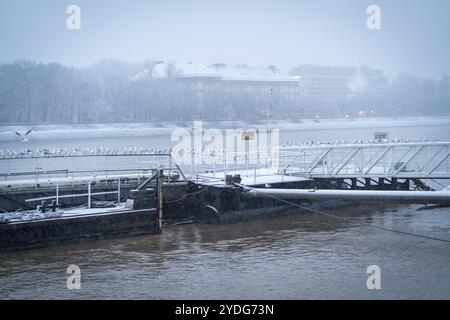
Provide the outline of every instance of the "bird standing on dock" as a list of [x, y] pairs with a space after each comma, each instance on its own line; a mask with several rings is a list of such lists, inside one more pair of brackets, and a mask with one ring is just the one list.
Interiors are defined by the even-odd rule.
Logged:
[[32, 129], [30, 129], [24, 134], [19, 133], [21, 132], [15, 131], [15, 134], [19, 136], [20, 138], [21, 136], [22, 142], [27, 142], [30, 140], [27, 138], [28, 134], [30, 134], [32, 131]]

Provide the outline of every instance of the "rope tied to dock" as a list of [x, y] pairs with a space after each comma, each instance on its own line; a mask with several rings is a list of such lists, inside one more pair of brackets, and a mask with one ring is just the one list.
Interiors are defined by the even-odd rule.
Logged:
[[[236, 184], [235, 185], [245, 189], [254, 191], [259, 193], [267, 197], [272, 198], [279, 201], [308, 211], [323, 215], [337, 219], [348, 222], [354, 222], [353, 219], [338, 216], [332, 213], [326, 212], [322, 210], [311, 208], [283, 199], [273, 195], [268, 194], [261, 192], [255, 188], [250, 187], [246, 185]], [[367, 227], [380, 230], [393, 232], [396, 233], [416, 237], [431, 240], [448, 243], [450, 243], [450, 240], [424, 235], [417, 234], [409, 232], [380, 226], [372, 225], [364, 225]]]
[[213, 185], [209, 185], [204, 188], [198, 191], [192, 192], [193, 193], [188, 193], [179, 198], [175, 200], [167, 200], [163, 202], [165, 203], [173, 203], [178, 202], [183, 200], [189, 196], [199, 194], [205, 191], [211, 187]]

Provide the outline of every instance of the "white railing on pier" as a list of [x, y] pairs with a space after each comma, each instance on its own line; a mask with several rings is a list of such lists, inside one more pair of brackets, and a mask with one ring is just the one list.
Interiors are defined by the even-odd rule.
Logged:
[[283, 174], [292, 175], [297, 175], [314, 178], [323, 177], [327, 178], [340, 177], [373, 178], [380, 177], [450, 179], [450, 142], [413, 142], [410, 143], [351, 144], [285, 147], [280, 150], [280, 164], [279, 169]]
[[299, 145], [278, 147], [278, 146], [259, 148], [253, 151], [232, 152], [222, 149], [207, 149], [196, 152], [189, 150], [190, 156], [180, 161], [175, 149], [169, 154], [118, 154], [94, 155], [44, 156], [17, 158], [0, 158], [0, 187], [21, 181], [25, 184], [66, 183], [75, 184], [79, 182], [96, 181], [113, 181], [122, 177], [124, 184], [128, 178], [137, 179], [147, 178], [154, 173], [155, 168], [167, 168], [177, 170], [188, 179], [197, 181], [206, 179], [224, 181], [227, 174], [239, 174], [257, 179], [258, 175], [266, 176], [272, 174], [283, 176], [292, 176], [308, 178], [393, 178], [450, 179], [450, 142], [413, 142], [397, 143], [355, 143]]
[[0, 158], [0, 187], [12, 185], [33, 185], [37, 186], [46, 184], [57, 185], [70, 184], [74, 185], [81, 184], [85, 184], [90, 181], [101, 181], [115, 183], [118, 179], [122, 178], [125, 184], [127, 179], [131, 179], [138, 180], [150, 177], [155, 173], [155, 169], [163, 167], [170, 168], [175, 165], [171, 158], [170, 154], [109, 154], [107, 155], [80, 155], [58, 156], [41, 156], [17, 158]]

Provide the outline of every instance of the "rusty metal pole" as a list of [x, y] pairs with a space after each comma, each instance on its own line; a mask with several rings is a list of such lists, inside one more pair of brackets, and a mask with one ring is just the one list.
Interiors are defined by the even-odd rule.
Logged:
[[163, 169], [158, 169], [157, 189], [157, 216], [158, 228], [161, 233], [162, 230], [163, 210], [163, 196], [162, 192], [163, 178]]

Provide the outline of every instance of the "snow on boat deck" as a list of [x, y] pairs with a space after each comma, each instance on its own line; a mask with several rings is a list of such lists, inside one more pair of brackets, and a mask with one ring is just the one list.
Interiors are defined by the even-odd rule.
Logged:
[[45, 213], [38, 212], [37, 210], [28, 210], [11, 213], [0, 214], [0, 218], [6, 219], [8, 223], [15, 223], [32, 221], [53, 220], [51, 219], [71, 218], [83, 216], [117, 213], [126, 211], [132, 208], [126, 203], [120, 203], [113, 207], [93, 208], [79, 207], [64, 209], [59, 209], [55, 212], [51, 212], [50, 210]]
[[[295, 176], [283, 175], [278, 173], [277, 169], [271, 168], [261, 168], [263, 169], [258, 169], [231, 171], [226, 172], [227, 175], [234, 175], [239, 174], [242, 180], [241, 184], [250, 186], [267, 184], [271, 184], [291, 182], [295, 182], [310, 181], [311, 179], [303, 177]], [[200, 183], [206, 184], [217, 185], [224, 185], [224, 180], [225, 172], [215, 172], [213, 173], [206, 173], [198, 176], [198, 178], [195, 176], [187, 176], [188, 180], [189, 178]]]
[[44, 185], [44, 184], [53, 185], [57, 184], [62, 185], [66, 184], [67, 185], [81, 183], [86, 183], [90, 181], [106, 181], [104, 180], [112, 181], [120, 179], [144, 179], [152, 176], [153, 173], [140, 173], [136, 174], [122, 174], [100, 175], [79, 176], [71, 177], [52, 177], [40, 178], [37, 180], [34, 178], [20, 179], [6, 180], [0, 181], [0, 188], [19, 188], [37, 184]]
[[113, 207], [95, 208], [73, 208], [65, 210], [63, 210], [62, 217], [78, 216], [83, 215], [97, 214], [113, 212], [119, 211], [123, 211], [131, 209], [132, 208], [128, 207], [125, 203], [121, 203]]

